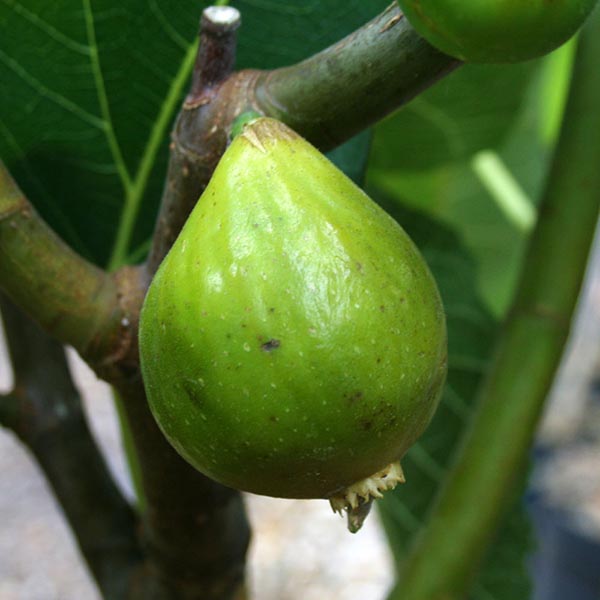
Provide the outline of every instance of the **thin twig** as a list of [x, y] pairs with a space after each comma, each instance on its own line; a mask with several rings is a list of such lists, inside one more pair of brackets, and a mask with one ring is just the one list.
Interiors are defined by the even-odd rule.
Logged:
[[217, 86], [232, 73], [235, 62], [237, 43], [237, 37], [236, 33], [241, 23], [240, 12], [231, 6], [210, 6], [203, 11], [200, 24], [200, 42], [189, 93], [184, 104], [185, 109], [191, 109], [210, 102], [214, 96]]
[[[240, 24], [240, 14], [235, 8], [224, 6], [213, 6], [204, 10], [200, 24], [200, 41], [191, 88], [174, 128], [167, 179], [150, 254], [147, 264], [149, 273], [153, 274], [173, 243], [205, 186], [226, 144], [226, 131], [213, 109], [217, 106], [224, 106], [230, 99], [219, 96], [220, 86], [230, 76], [235, 60], [237, 41], [237, 30]], [[180, 139], [180, 131], [187, 131], [189, 136], [194, 137], [193, 149], [187, 150]], [[210, 115], [211, 123], [203, 119], [199, 123], [195, 115]]]

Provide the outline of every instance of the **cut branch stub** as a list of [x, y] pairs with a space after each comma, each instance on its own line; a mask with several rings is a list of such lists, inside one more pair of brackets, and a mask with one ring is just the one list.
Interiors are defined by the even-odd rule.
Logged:
[[197, 57], [194, 68], [191, 88], [184, 105], [185, 108], [193, 108], [209, 102], [214, 95], [215, 87], [229, 76], [233, 70], [236, 55], [237, 37], [236, 33], [241, 23], [240, 12], [231, 6], [210, 6], [203, 11], [200, 23], [200, 43]]

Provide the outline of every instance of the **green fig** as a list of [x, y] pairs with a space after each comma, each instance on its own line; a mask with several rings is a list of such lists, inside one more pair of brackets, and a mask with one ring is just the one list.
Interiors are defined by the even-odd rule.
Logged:
[[398, 461], [424, 430], [436, 409], [445, 377], [447, 357], [445, 319], [438, 289], [423, 259], [401, 227], [310, 144], [277, 120], [262, 118], [247, 124], [223, 155], [210, 182], [152, 282], [141, 314], [140, 343], [142, 371], [151, 409], [163, 433], [179, 453], [202, 473], [228, 486], [263, 495], [294, 498], [330, 498], [335, 509], [354, 508], [358, 522], [368, 502], [404, 479]]
[[399, 6], [415, 30], [434, 46], [445, 53], [467, 62], [482, 63], [505, 63], [531, 60], [553, 51], [573, 36], [585, 21], [596, 4], [596, 0], [398, 0]]

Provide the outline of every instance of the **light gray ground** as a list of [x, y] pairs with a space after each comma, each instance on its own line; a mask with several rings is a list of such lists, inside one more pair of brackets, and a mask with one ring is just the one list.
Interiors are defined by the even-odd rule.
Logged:
[[[346, 531], [342, 520], [332, 514], [325, 501], [290, 501], [248, 496], [247, 503], [254, 531], [249, 561], [250, 586], [260, 600], [320, 600], [324, 598], [377, 600], [383, 598], [392, 581], [392, 565], [382, 530], [375, 514], [370, 517], [362, 531], [353, 536]], [[36, 465], [10, 433], [0, 430], [0, 600], [99, 600], [99, 596], [79, 558], [71, 535]], [[600, 537], [600, 408], [585, 407], [588, 397], [586, 383], [590, 372], [600, 364], [597, 340], [600, 336], [600, 263], [597, 250], [594, 273], [587, 291], [584, 309], [541, 430], [541, 439], [563, 448], [544, 473], [538, 473], [535, 484], [544, 488], [552, 502], [573, 510], [587, 530], [596, 528]], [[71, 353], [79, 386], [83, 393], [94, 432], [100, 442], [112, 471], [125, 493], [131, 495], [114, 412], [107, 387], [101, 382]], [[10, 374], [4, 347], [0, 343], [0, 392], [10, 389]]]

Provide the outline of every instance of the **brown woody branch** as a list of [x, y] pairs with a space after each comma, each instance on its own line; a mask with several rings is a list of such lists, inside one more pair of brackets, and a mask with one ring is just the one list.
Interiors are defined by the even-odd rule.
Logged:
[[[147, 559], [131, 597], [146, 600], [178, 599], [231, 600], [244, 594], [245, 557], [250, 535], [241, 495], [237, 491], [226, 488], [202, 475], [182, 460], [161, 433], [149, 410], [139, 367], [113, 382], [124, 401], [124, 407], [138, 459], [147, 509], [143, 515], [143, 539]], [[214, 7], [204, 12], [201, 24], [200, 48], [191, 91], [184, 106], [197, 108], [211, 103], [220, 82], [229, 75], [235, 58], [235, 31], [239, 23], [239, 13], [228, 7]], [[171, 163], [167, 188], [181, 197], [181, 191], [195, 185], [194, 174], [187, 171], [185, 156], [179, 156], [176, 168]], [[181, 213], [170, 212], [172, 207], [163, 205], [158, 227], [163, 227], [162, 245], [165, 253], [173, 239], [169, 231], [174, 220], [182, 226]]]

